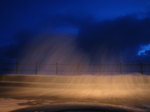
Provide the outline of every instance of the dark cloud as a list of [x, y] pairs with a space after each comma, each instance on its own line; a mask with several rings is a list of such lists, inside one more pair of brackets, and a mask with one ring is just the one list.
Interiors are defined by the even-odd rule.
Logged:
[[14, 41], [9, 41], [5, 43], [0, 44], [0, 62], [14, 62], [19, 61], [19, 60], [24, 53], [24, 51], [26, 48], [26, 47], [30, 42], [31, 41], [33, 40], [35, 35], [34, 33], [27, 30], [23, 30], [17, 33], [16, 34], [13, 40]]
[[[56, 31], [67, 32], [67, 33], [74, 32], [70, 34], [76, 34], [77, 38], [77, 45], [79, 49], [92, 59], [100, 56], [96, 54], [104, 54], [108, 56], [110, 55], [114, 57], [135, 57], [140, 45], [145, 44], [149, 44], [150, 42], [149, 38], [150, 34], [150, 18], [150, 13], [146, 13], [149, 11], [150, 1], [148, 0], [122, 0], [124, 1], [116, 0], [96, 0], [92, 1], [82, 0], [20, 0], [7, 0], [2, 0], [0, 10], [1, 15], [0, 22], [1, 27], [0, 38], [0, 46], [5, 46], [0, 48], [0, 52], [2, 57], [16, 57], [21, 54], [23, 50], [33, 38], [42, 33], [48, 33], [50, 34], [54, 32], [59, 33]], [[79, 31], [79, 37], [75, 32]], [[130, 14], [132, 16], [123, 16]], [[27, 31], [22, 31], [23, 29], [27, 29]], [[12, 45], [11, 41], [15, 42]], [[36, 33], [30, 33], [34, 31]], [[139, 17], [133, 17], [138, 16]]]
[[138, 19], [137, 17], [129, 16], [124, 16], [126, 17], [122, 17], [115, 20], [109, 21], [100, 22], [99, 24], [94, 24], [82, 30], [81, 31], [78, 38], [77, 39], [78, 44], [80, 49], [91, 57], [99, 58], [102, 56], [106, 56], [110, 58], [110, 57], [117, 58], [121, 57], [126, 58], [128, 57], [131, 58], [133, 57], [134, 59], [137, 58], [136, 55], [140, 46], [140, 45], [149, 44], [150, 42], [150, 18]]
[[90, 15], [84, 15], [84, 14], [81, 16], [79, 16], [71, 14], [70, 15], [68, 14], [55, 14], [52, 16], [50, 16], [46, 18], [38, 24], [36, 28], [38, 31], [39, 32], [54, 33], [59, 33], [59, 31], [63, 33], [78, 34], [78, 31], [81, 31], [79, 30], [85, 27], [88, 27], [89, 25], [94, 23], [94, 20], [92, 16]]
[[56, 26], [67, 25], [71, 25], [79, 27], [83, 26], [87, 26], [85, 25], [92, 23], [94, 21], [92, 17], [93, 16], [88, 15], [90, 16], [86, 15], [79, 16], [75, 15], [73, 15], [69, 14], [71, 15], [65, 14], [66, 15], [59, 14], [61, 15], [54, 15], [51, 17], [50, 17], [43, 22], [42, 23], [43, 25], [48, 26]]
[[[138, 60], [139, 58], [137, 55], [138, 50], [139, 50], [141, 45], [145, 45], [150, 43], [150, 17], [144, 18], [143, 19], [133, 16], [127, 16], [119, 18], [114, 20], [104, 21], [98, 23], [94, 23], [91, 19], [80, 19], [76, 17], [71, 17], [67, 16], [67, 17], [63, 16], [63, 17], [55, 19], [53, 20], [57, 21], [56, 23], [60, 23], [58, 26], [62, 24], [61, 23], [66, 22], [68, 25], [77, 26], [80, 30], [79, 35], [76, 36], [76, 42], [77, 50], [81, 51], [82, 53], [86, 54], [87, 57], [91, 59], [91, 61], [104, 58], [109, 59], [113, 59], [115, 58], [119, 60], [117, 61], [121, 61], [127, 59], [128, 59], [128, 61]], [[12, 45], [14, 47], [7, 47], [7, 52], [5, 56], [6, 57], [14, 58], [20, 56], [25, 52], [23, 52], [32, 40], [37, 38], [39, 33], [34, 33], [27, 30], [23, 30], [23, 31], [17, 33], [15, 37], [16, 44]], [[148, 55], [144, 57], [139, 57], [143, 60], [148, 59]], [[40, 39], [46, 40], [46, 38], [51, 38], [51, 36], [45, 36], [47, 37], [43, 37]], [[48, 23], [53, 24], [53, 23], [51, 23], [52, 19], [51, 20], [46, 23]], [[54, 25], [55, 26], [56, 25], [54, 22]]]

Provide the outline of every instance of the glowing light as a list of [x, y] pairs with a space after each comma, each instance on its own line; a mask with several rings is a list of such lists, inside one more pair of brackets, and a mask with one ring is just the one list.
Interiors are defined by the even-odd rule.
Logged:
[[148, 45], [142, 45], [139, 51], [138, 52], [138, 56], [142, 56], [142, 55], [146, 56], [148, 54], [145, 52], [150, 51], [150, 44], [146, 44]]
[[[112, 75], [114, 76], [108, 75], [93, 75], [95, 76], [87, 75], [83, 75], [81, 76], [77, 75], [71, 76], [67, 75], [63, 76], [59, 76], [51, 75], [52, 76], [45, 75], [33, 76], [35, 75], [25, 76], [16, 76], [18, 75], [4, 76], [6, 77], [0, 80], [2, 83], [21, 84], [24, 86], [18, 87], [12, 87], [14, 88], [12, 92], [9, 91], [9, 94], [16, 96], [33, 97], [51, 97], [51, 96], [61, 98], [85, 99], [91, 98], [96, 100], [97, 99], [105, 102], [112, 103], [121, 102], [121, 99], [127, 100], [128, 103], [130, 99], [130, 101], [133, 100], [141, 100], [140, 98], [142, 98], [142, 100], [148, 100], [149, 102], [149, 98], [148, 96], [150, 92], [149, 88], [150, 84], [150, 82], [145, 81], [150, 79], [150, 77], [148, 76], [144, 76], [133, 74], [131, 74], [126, 76], [124, 75]], [[116, 98], [120, 100], [114, 101], [108, 99], [111, 98], [113, 99]], [[139, 97], [137, 97], [131, 98], [136, 95]]]

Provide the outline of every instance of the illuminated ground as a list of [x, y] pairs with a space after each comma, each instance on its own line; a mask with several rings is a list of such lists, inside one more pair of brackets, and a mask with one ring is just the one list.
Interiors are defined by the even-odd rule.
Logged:
[[[150, 111], [150, 106], [149, 108], [150, 102], [150, 76], [134, 75], [115, 75], [111, 76], [107, 75], [106, 76], [102, 75], [98, 75], [90, 76], [92, 75], [70, 76], [43, 76], [45, 75], [37, 76], [23, 76], [9, 75], [7, 76], [1, 76], [0, 91], [1, 91], [0, 96], [1, 97], [0, 102], [0, 107], [7, 112], [21, 108], [38, 106], [45, 105], [50, 105], [45, 108], [51, 109], [53, 105], [71, 104], [76, 105], [92, 105], [96, 106], [105, 105], [114, 106], [118, 108], [118, 106], [122, 106], [126, 108], [128, 107], [136, 109], [136, 110], [141, 109], [146, 112]], [[99, 110], [95, 110], [94, 112], [100, 111]], [[88, 110], [84, 109], [83, 112]], [[30, 111], [24, 111], [27, 112], [32, 112]], [[74, 112], [72, 111], [66, 111], [69, 112]], [[96, 108], [95, 106], [91, 108]], [[46, 110], [43, 112], [47, 112]], [[46, 106], [42, 107], [43, 108]]]

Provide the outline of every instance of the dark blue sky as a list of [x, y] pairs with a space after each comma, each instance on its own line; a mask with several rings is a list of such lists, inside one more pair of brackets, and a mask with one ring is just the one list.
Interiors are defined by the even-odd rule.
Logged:
[[[33, 35], [39, 35], [44, 33], [53, 34], [66, 34], [73, 35], [77, 38], [77, 42], [82, 50], [86, 52], [90, 55], [99, 50], [98, 48], [106, 47], [111, 48], [110, 53], [115, 51], [116, 54], [123, 54], [130, 57], [139, 57], [143, 59], [149, 59], [150, 39], [150, 0], [1, 0], [0, 3], [0, 41], [1, 59], [14, 57], [10, 55], [13, 52], [19, 53], [15, 49], [20, 50], [16, 48], [19, 47], [20, 43], [26, 40], [26, 38], [30, 39]], [[9, 46], [10, 46], [14, 47], [11, 51]], [[7, 55], [1, 55], [4, 53]]]

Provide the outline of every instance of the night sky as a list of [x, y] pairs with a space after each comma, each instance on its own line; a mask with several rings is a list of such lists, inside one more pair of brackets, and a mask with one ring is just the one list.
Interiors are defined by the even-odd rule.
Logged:
[[[126, 60], [128, 60], [127, 63], [133, 62], [137, 62], [150, 63], [150, 4], [150, 0], [1, 0], [0, 3], [0, 61], [16, 61], [18, 57], [28, 44], [28, 42], [40, 35], [46, 34], [49, 35], [71, 35], [74, 39], [76, 43], [78, 49], [92, 59], [93, 59], [99, 54], [105, 54], [109, 58], [110, 56], [117, 57], [117, 58], [122, 57]], [[120, 62], [123, 60], [119, 60]]]

